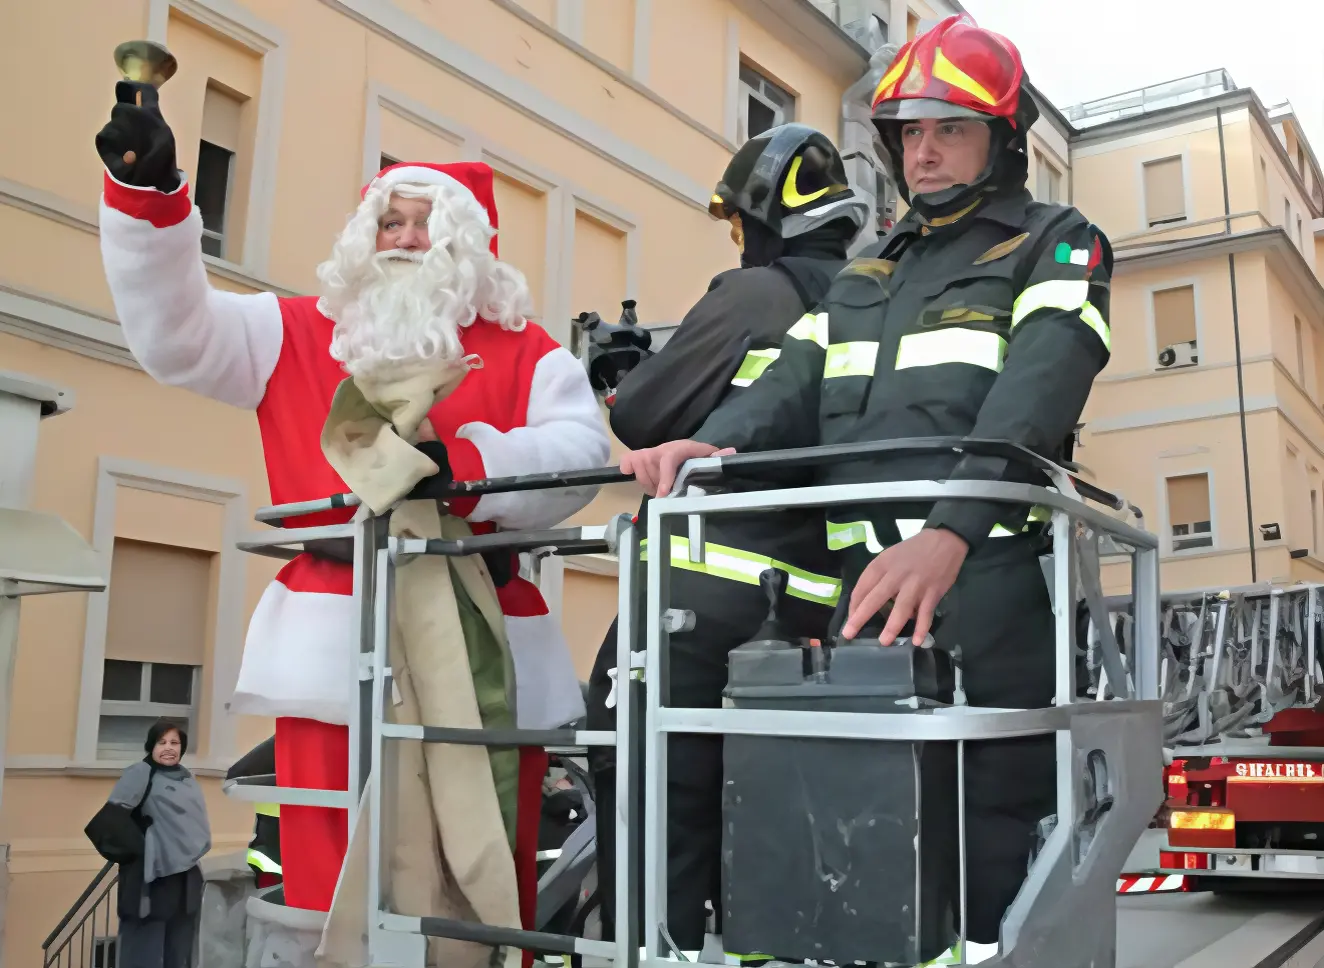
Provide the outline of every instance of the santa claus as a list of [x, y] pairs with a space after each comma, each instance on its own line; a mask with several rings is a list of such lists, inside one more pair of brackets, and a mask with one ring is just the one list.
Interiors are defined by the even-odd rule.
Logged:
[[[497, 220], [491, 168], [481, 163], [392, 165], [373, 178], [319, 273], [321, 296], [282, 297], [215, 290], [208, 284], [201, 248], [203, 224], [175, 162], [174, 142], [150, 86], [120, 82], [110, 123], [96, 137], [106, 169], [100, 212], [101, 244], [105, 270], [126, 341], [143, 368], [158, 381], [256, 412], [273, 504], [316, 499], [348, 490], [324, 456], [319, 439], [334, 393], [347, 374], [366, 381], [425, 361], [469, 359], [476, 367], [429, 414], [418, 436], [442, 443], [451, 476], [463, 480], [588, 468], [606, 463], [610, 447], [594, 395], [578, 361], [529, 318], [530, 296], [522, 273], [497, 259]], [[231, 712], [276, 718], [277, 785], [345, 789], [352, 674], [359, 634], [349, 565], [304, 554], [287, 564], [265, 591], [252, 616]], [[532, 729], [557, 727], [583, 714], [581, 693], [564, 639], [535, 587], [515, 576], [498, 590], [516, 676], [517, 724]], [[282, 809], [281, 848], [287, 905], [326, 911], [330, 904], [346, 846], [346, 813], [339, 810], [290, 806]], [[450, 501], [449, 513], [469, 521], [474, 532], [550, 527], [582, 508], [593, 496], [589, 489], [492, 495]], [[521, 764], [518, 831], [521, 910], [530, 913], [542, 762], [527, 754]], [[348, 521], [352, 512], [339, 510], [297, 520], [300, 527]]]

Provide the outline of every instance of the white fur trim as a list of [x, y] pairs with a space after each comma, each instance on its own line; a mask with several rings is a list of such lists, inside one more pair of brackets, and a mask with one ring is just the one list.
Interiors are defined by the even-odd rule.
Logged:
[[517, 694], [517, 722], [521, 728], [548, 729], [563, 726], [586, 715], [582, 691], [567, 644], [558, 621], [551, 614], [525, 617], [506, 616], [507, 636], [516, 674]]
[[[404, 185], [419, 186], [447, 186], [474, 197], [472, 191], [455, 178], [435, 169], [422, 166], [407, 166], [391, 170], [373, 179], [369, 189], [381, 189], [388, 192], [398, 186]], [[483, 209], [484, 222], [490, 226], [490, 221]]]
[[[357, 606], [350, 595], [293, 591], [275, 580], [265, 590], [250, 621], [239, 678], [230, 707], [231, 713], [267, 717], [290, 716], [343, 725], [349, 722], [354, 657], [359, 650]], [[521, 728], [554, 729], [585, 714], [581, 691], [566, 642], [555, 618], [544, 616], [506, 618], [517, 685], [516, 722]]]
[[[601, 467], [610, 458], [610, 444], [597, 401], [581, 363], [563, 347], [557, 347], [538, 360], [533, 375], [525, 426], [502, 433], [486, 423], [469, 423], [459, 428], [456, 435], [473, 441], [482, 456], [486, 477], [502, 477]], [[597, 488], [560, 489], [484, 495], [468, 518], [474, 522], [491, 522], [506, 530], [528, 530], [554, 526], [586, 506], [596, 496]]]
[[348, 724], [352, 691], [351, 676], [355, 654], [359, 651], [357, 606], [351, 596], [319, 592], [297, 592], [274, 580], [268, 585], [250, 620], [241, 668], [230, 709], [234, 713], [269, 717], [290, 716], [343, 725]]
[[107, 280], [127, 345], [148, 374], [163, 384], [181, 387], [238, 407], [253, 409], [260, 403], [282, 347], [283, 327], [278, 298], [272, 293], [242, 294], [211, 288], [201, 256], [201, 218], [196, 206], [181, 223], [161, 229], [108, 206], [103, 197], [100, 207], [100, 243]]

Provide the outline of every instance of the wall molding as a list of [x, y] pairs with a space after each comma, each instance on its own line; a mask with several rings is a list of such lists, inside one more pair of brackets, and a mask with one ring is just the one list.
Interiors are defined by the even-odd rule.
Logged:
[[386, 110], [456, 145], [463, 159], [486, 162], [498, 173], [522, 183], [545, 195], [546, 231], [543, 250], [544, 266], [541, 324], [554, 337], [566, 343], [572, 309], [574, 234], [575, 213], [582, 212], [621, 232], [626, 238], [626, 298], [637, 296], [642, 262], [642, 239], [639, 221], [633, 214], [585, 188], [494, 141], [469, 126], [445, 116], [409, 96], [374, 81], [369, 83], [366, 107], [362, 178], [365, 183], [377, 174], [381, 151], [381, 113]]
[[[245, 566], [237, 544], [244, 530], [248, 507], [247, 491], [242, 481], [127, 459], [101, 455], [98, 464], [92, 547], [101, 559], [105, 575], [110, 575], [115, 533], [115, 507], [120, 486], [223, 505], [224, 521], [218, 560], [216, 615], [213, 630], [207, 760], [220, 763], [233, 758], [237, 717], [226, 708], [236, 683], [242, 654], [245, 619]], [[110, 591], [109, 583], [104, 592], [89, 594], [84, 635], [74, 755], [71, 759], [78, 763], [97, 763], [97, 745]]]
[[[620, 83], [664, 110], [682, 123], [731, 152], [737, 147], [730, 141], [659, 94], [648, 86], [647, 81], [651, 66], [651, 46], [652, 0], [634, 0], [634, 21], [631, 69], [628, 73], [582, 45], [582, 37], [571, 35], [547, 23], [525, 8], [516, 0], [490, 0], [495, 4], [546, 36], [575, 53]], [[557, 15], [559, 19], [561, 6], [557, 6]], [[629, 0], [613, 0], [624, 4]]]
[[[1129, 413], [1086, 423], [1090, 435], [1097, 435], [1164, 425], [1225, 417], [1238, 415], [1240, 411], [1236, 397], [1229, 397], [1179, 406]], [[1267, 411], [1281, 411], [1281, 403], [1274, 394], [1245, 398], [1245, 412], [1249, 414]]]
[[149, 0], [147, 28], [147, 38], [163, 43], [167, 42], [168, 24], [171, 10], [177, 10], [181, 15], [227, 37], [260, 56], [262, 64], [252, 170], [243, 241], [241, 271], [257, 277], [265, 275], [269, 261], [287, 62], [285, 37], [279, 29], [257, 18], [246, 8], [233, 0]]
[[337, 10], [402, 47], [427, 59], [585, 149], [631, 173], [673, 197], [705, 211], [710, 193], [707, 188], [644, 150], [562, 104], [530, 83], [515, 77], [396, 7], [387, 0], [320, 0], [324, 5]]
[[141, 368], [128, 349], [117, 322], [92, 310], [78, 307], [49, 297], [0, 283], [0, 331], [99, 360], [137, 369]]
[[740, 83], [739, 78], [741, 59], [738, 19], [728, 14], [724, 28], [724, 50], [723, 135], [733, 145], [738, 145], [739, 141]]

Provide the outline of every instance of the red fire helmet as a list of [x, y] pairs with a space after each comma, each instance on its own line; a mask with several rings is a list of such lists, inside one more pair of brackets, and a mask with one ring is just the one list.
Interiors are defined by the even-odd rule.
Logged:
[[1021, 54], [1007, 38], [975, 25], [966, 15], [951, 16], [902, 47], [877, 87], [873, 101], [874, 120], [915, 120], [923, 118], [988, 117], [1003, 118], [1016, 128], [1024, 73]]

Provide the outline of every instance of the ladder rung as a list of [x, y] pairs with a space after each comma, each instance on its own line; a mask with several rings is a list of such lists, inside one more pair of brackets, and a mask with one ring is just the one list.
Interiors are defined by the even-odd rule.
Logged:
[[574, 954], [611, 959], [616, 953], [616, 943], [592, 940], [564, 935], [494, 926], [468, 921], [437, 917], [409, 917], [383, 913], [382, 924], [387, 930], [419, 934], [424, 936], [468, 941], [495, 947], [507, 946], [538, 953]]
[[274, 803], [282, 805], [325, 807], [352, 810], [355, 801], [347, 791], [301, 788], [293, 788], [241, 783], [231, 779], [222, 784], [222, 791], [228, 797], [246, 802], [265, 803]]
[[496, 747], [518, 747], [527, 746], [562, 747], [615, 746], [617, 734], [613, 731], [499, 729], [474, 729], [383, 723], [381, 729], [383, 738], [421, 740], [425, 742]]

